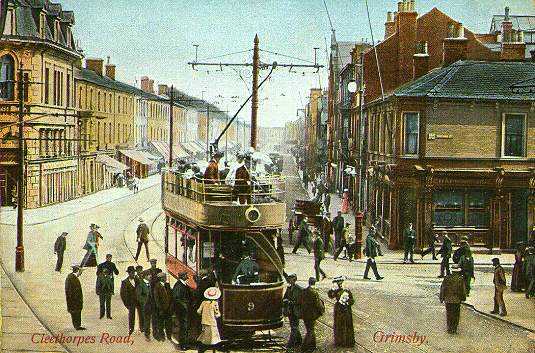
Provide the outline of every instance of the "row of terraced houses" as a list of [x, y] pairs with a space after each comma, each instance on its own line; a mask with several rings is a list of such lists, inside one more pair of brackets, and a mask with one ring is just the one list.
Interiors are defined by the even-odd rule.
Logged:
[[[24, 101], [24, 133], [25, 207], [34, 208], [65, 201], [111, 187], [117, 173], [127, 173], [143, 178], [156, 171], [169, 157], [171, 106], [169, 102], [170, 88], [163, 84], [154, 87], [154, 81], [146, 77], [141, 77], [140, 88], [116, 80], [116, 66], [101, 59], [86, 58], [73, 37], [74, 12], [63, 10], [62, 5], [45, 0], [9, 0], [5, 29], [0, 41], [0, 200], [2, 206], [11, 205], [17, 193], [16, 187], [18, 158], [17, 151], [19, 138], [17, 125], [19, 99]], [[227, 115], [214, 106], [175, 89], [174, 96], [178, 99], [173, 105], [173, 159], [206, 158], [206, 141], [214, 139], [225, 126]], [[237, 131], [249, 131], [248, 126], [236, 126], [227, 131], [228, 149], [234, 148], [248, 140], [248, 135]], [[18, 73], [23, 69], [23, 94], [18, 96]]]

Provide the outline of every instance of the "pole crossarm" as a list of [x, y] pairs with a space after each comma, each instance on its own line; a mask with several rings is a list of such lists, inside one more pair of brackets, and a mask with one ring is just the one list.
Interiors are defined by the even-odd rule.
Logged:
[[[188, 62], [188, 65], [192, 65], [192, 67], [199, 66], [217, 66], [234, 67], [238, 66], [245, 67], [252, 67], [254, 63], [220, 63], [198, 62]], [[284, 63], [280, 64], [278, 63], [274, 66], [279, 67], [302, 68], [312, 68], [319, 69], [324, 67], [324, 65], [316, 64], [302, 64]], [[260, 66], [264, 68], [273, 67], [273, 64], [261, 63]]]

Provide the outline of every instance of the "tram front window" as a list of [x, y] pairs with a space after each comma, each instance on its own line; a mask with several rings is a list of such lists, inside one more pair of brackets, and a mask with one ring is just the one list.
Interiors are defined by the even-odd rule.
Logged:
[[201, 244], [202, 260], [201, 267], [210, 270], [215, 270], [219, 280], [225, 284], [252, 285], [266, 283], [275, 283], [281, 281], [281, 267], [273, 260], [277, 258], [274, 248], [264, 239], [264, 235], [260, 233], [249, 234], [240, 232], [207, 232], [201, 232], [202, 246]]

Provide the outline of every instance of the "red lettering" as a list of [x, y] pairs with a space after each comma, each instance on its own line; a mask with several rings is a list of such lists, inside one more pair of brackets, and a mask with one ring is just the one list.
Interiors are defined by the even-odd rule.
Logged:
[[103, 332], [101, 336], [100, 343], [104, 343], [105, 342], [106, 344], [110, 344], [110, 342], [108, 341], [110, 337], [109, 333]]
[[31, 339], [32, 343], [39, 343], [39, 340], [35, 341], [34, 338], [36, 336], [42, 336], [42, 334], [40, 334], [34, 333], [33, 335], [32, 333]]

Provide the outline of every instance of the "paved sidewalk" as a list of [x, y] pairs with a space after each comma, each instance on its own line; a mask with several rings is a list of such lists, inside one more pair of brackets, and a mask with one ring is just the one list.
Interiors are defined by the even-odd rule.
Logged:
[[[514, 263], [514, 254], [483, 254], [476, 251], [473, 256], [477, 278], [473, 285], [470, 296], [465, 304], [471, 307], [478, 312], [529, 330], [535, 333], [535, 299], [526, 299], [523, 293], [517, 293], [506, 291], [505, 299], [509, 314], [506, 318], [489, 314], [493, 307], [494, 288], [492, 280], [493, 273], [492, 258], [498, 257], [507, 273], [507, 281], [510, 286], [512, 268]], [[403, 265], [403, 258], [404, 252], [400, 250], [389, 250], [384, 243], [381, 248], [384, 255], [377, 258], [378, 267], [382, 269], [383, 265], [398, 266], [402, 267], [406, 265], [408, 269], [419, 269], [418, 265], [435, 266], [438, 275], [441, 260], [432, 260], [431, 255], [427, 255], [422, 261], [420, 254], [414, 254], [415, 264]], [[327, 255], [327, 260], [322, 262], [322, 266], [327, 273], [337, 273], [343, 268], [339, 265], [348, 261], [333, 262], [331, 256]], [[336, 193], [331, 193], [331, 203], [330, 207], [331, 217], [335, 216], [337, 211], [341, 210], [342, 200]], [[358, 266], [360, 274], [363, 273], [366, 260], [364, 256], [360, 259], [356, 260], [354, 265], [350, 265], [353, 269]], [[354, 229], [355, 219], [351, 209], [343, 215], [344, 219], [351, 224], [351, 229]], [[311, 183], [307, 191], [309, 199], [313, 198]], [[286, 256], [291, 253], [292, 248], [286, 245], [285, 250]], [[367, 234], [368, 228], [363, 226], [363, 238]], [[387, 277], [381, 284], [388, 286], [389, 279]], [[348, 277], [354, 277], [354, 271], [352, 270]], [[292, 255], [308, 257], [312, 255]], [[299, 176], [302, 181], [302, 172], [299, 172]], [[441, 279], [437, 279], [438, 286]], [[412, 285], [408, 281], [407, 286]], [[390, 285], [399, 285], [395, 283]]]
[[[104, 190], [72, 200], [40, 208], [24, 210], [24, 225], [36, 225], [53, 221], [78, 213], [82, 211], [97, 207], [110, 202], [132, 195], [134, 193], [126, 187], [119, 188], [115, 187]], [[17, 217], [17, 210], [10, 207], [0, 207], [0, 224], [5, 225], [16, 225]], [[161, 174], [156, 174], [144, 179], [140, 179], [139, 187], [139, 191], [152, 187], [159, 184], [161, 179]]]
[[33, 352], [41, 351], [54, 352], [66, 352], [67, 350], [61, 345], [54, 343], [36, 343], [40, 338], [51, 334], [48, 328], [44, 327], [27, 305], [15, 288], [2, 267], [0, 267], [0, 299], [0, 308], [1, 312], [0, 321], [1, 332], [0, 337], [0, 346], [2, 352], [18, 352], [22, 351]]

